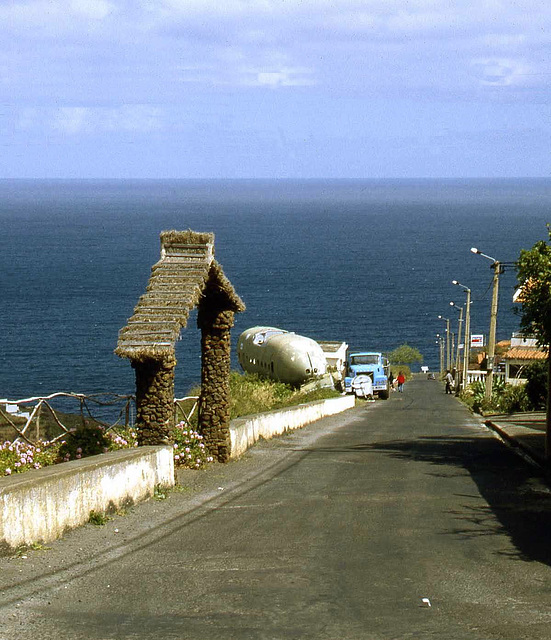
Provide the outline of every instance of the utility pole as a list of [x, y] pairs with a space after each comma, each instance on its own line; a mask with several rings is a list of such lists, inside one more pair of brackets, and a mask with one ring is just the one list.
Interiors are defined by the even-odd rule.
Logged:
[[438, 340], [437, 342], [439, 346], [440, 366], [440, 375], [441, 379], [443, 377], [444, 359], [444, 342], [442, 337], [439, 333], [436, 336]]
[[[458, 330], [457, 339], [457, 345], [456, 360], [455, 360], [458, 379], [456, 386], [456, 395], [459, 395], [460, 388], [463, 383], [464, 375], [464, 362], [462, 363], [460, 359], [460, 348], [462, 332], [463, 317], [463, 313], [464, 309], [463, 306], [457, 306], [454, 302], [450, 302], [450, 306], [451, 306], [459, 310]], [[464, 347], [465, 350], [465, 344]]]
[[501, 271], [501, 266], [499, 261], [494, 261], [491, 267], [494, 271], [492, 287], [492, 296], [489, 335], [487, 356], [485, 397], [491, 400], [493, 385], [493, 374], [495, 355], [495, 350], [498, 304], [499, 278]]
[[468, 383], [468, 371], [470, 356], [470, 318], [471, 296], [471, 290], [467, 287], [456, 280], [452, 280], [452, 284], [457, 285], [464, 289], [467, 295], [466, 306], [464, 341], [463, 366], [463, 379], [462, 381], [463, 389], [464, 391]]
[[470, 345], [471, 341], [470, 324], [471, 289], [466, 288], [466, 294], [467, 298], [466, 305], [466, 313], [465, 328], [464, 345], [463, 385], [463, 389], [465, 389], [468, 383], [468, 371], [470, 359]]
[[451, 370], [450, 361], [450, 319], [444, 317], [439, 314], [438, 318], [446, 322], [446, 370]]

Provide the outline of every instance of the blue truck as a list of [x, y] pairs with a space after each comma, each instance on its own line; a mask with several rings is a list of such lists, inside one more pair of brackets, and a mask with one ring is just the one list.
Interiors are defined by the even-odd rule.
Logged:
[[365, 375], [370, 376], [373, 387], [373, 393], [382, 399], [388, 399], [390, 390], [389, 383], [389, 361], [381, 352], [362, 351], [360, 352], [350, 352], [347, 356], [346, 369], [344, 383], [346, 393], [353, 393], [353, 388], [352, 381], [356, 376]]

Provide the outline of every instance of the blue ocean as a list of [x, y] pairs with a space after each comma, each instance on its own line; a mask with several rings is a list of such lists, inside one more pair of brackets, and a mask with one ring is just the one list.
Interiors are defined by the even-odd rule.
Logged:
[[[193, 181], [46, 181], [0, 180], [0, 397], [14, 399], [60, 391], [133, 393], [134, 377], [130, 363], [113, 355], [119, 329], [124, 326], [147, 283], [152, 265], [160, 258], [159, 232], [166, 229], [214, 231], [216, 257], [248, 309], [237, 317], [232, 336], [234, 347], [240, 331], [258, 324], [273, 325], [317, 339], [346, 341], [353, 348], [388, 351], [406, 342], [420, 350], [427, 365], [437, 370], [440, 358], [435, 334], [444, 332], [445, 324], [437, 315], [450, 318], [452, 330], [457, 331], [458, 314], [448, 303], [464, 304], [465, 292], [450, 282], [455, 278], [472, 289], [472, 333], [488, 333], [492, 271], [489, 260], [469, 252], [472, 246], [503, 262], [515, 262], [520, 251], [547, 237], [546, 223], [551, 221], [551, 179], [520, 179], [514, 180]], [[200, 334], [193, 316], [177, 345], [176, 393], [183, 396], [200, 377]], [[507, 269], [501, 278], [497, 339], [506, 339], [519, 327], [512, 300], [516, 280], [514, 269]]]

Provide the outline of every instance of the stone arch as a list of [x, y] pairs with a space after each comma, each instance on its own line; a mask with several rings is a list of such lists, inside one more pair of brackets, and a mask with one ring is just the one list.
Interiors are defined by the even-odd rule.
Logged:
[[120, 330], [115, 354], [129, 359], [135, 371], [138, 440], [141, 445], [168, 443], [174, 419], [173, 403], [174, 397], [175, 344], [182, 328], [186, 327], [191, 309], [198, 307], [198, 324], [201, 331], [201, 392], [199, 402], [199, 427], [209, 451], [220, 461], [226, 461], [230, 456], [229, 416], [230, 331], [233, 326], [235, 313], [244, 311], [245, 307], [214, 257], [214, 234], [189, 231], [166, 231], [161, 234], [161, 259], [153, 266], [146, 292], [140, 298], [132, 316], [125, 327]]

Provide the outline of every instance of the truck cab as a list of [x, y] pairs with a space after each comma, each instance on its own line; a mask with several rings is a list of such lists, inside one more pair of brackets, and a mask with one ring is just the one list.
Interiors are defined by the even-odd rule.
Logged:
[[350, 352], [347, 357], [346, 370], [344, 381], [346, 393], [353, 393], [352, 381], [356, 376], [363, 375], [368, 375], [372, 381], [374, 394], [383, 399], [388, 399], [390, 390], [388, 381], [389, 371], [389, 360], [379, 352], [361, 351], [363, 352]]

